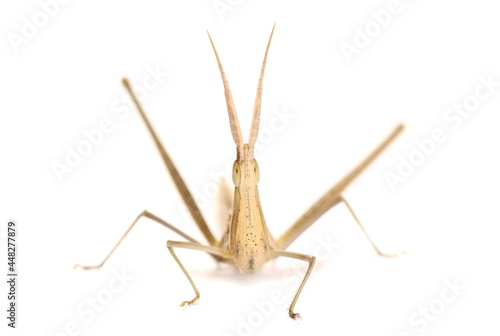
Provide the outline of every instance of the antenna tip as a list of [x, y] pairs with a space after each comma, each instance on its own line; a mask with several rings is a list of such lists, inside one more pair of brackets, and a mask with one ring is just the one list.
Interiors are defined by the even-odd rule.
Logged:
[[125, 77], [123, 78], [122, 79], [122, 84], [128, 89], [130, 89], [130, 84], [127, 78]]
[[211, 43], [213, 48], [215, 48], [213, 41], [209, 32], [207, 28], [206, 30], [207, 34], [209, 38], [210, 43]]

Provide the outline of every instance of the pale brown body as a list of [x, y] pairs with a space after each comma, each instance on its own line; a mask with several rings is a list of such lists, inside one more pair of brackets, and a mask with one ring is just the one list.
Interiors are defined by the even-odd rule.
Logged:
[[203, 245], [172, 225], [146, 210], [139, 214], [112, 249], [100, 264], [92, 266], [74, 265], [86, 269], [96, 269], [103, 266], [140, 218], [147, 217], [176, 232], [189, 242], [167, 240], [167, 248], [189, 281], [196, 295], [192, 300], [182, 302], [181, 305], [191, 304], [199, 299], [200, 294], [191, 277], [175, 253], [174, 248], [182, 248], [203, 251], [212, 255], [217, 261], [233, 264], [243, 273], [253, 273], [259, 271], [265, 262], [276, 257], [288, 257], [308, 262], [308, 268], [289, 308], [289, 315], [293, 318], [300, 318], [299, 314], [293, 311], [298, 298], [315, 264], [315, 257], [285, 250], [295, 239], [329, 209], [340, 203], [344, 203], [378, 254], [382, 256], [396, 256], [381, 253], [361, 224], [351, 207], [342, 196], [343, 191], [394, 139], [403, 129], [403, 125], [398, 125], [386, 140], [381, 143], [375, 150], [343, 179], [329, 190], [314, 204], [286, 231], [278, 239], [274, 239], [268, 230], [261, 207], [257, 184], [260, 176], [259, 167], [254, 157], [253, 148], [257, 138], [259, 127], [263, 77], [269, 48], [274, 30], [274, 26], [266, 50], [259, 79], [249, 139], [248, 143], [244, 143], [230, 89], [218, 55], [212, 40], [209, 36], [222, 77], [232, 136], [236, 145], [237, 157], [234, 163], [232, 178], [235, 187], [230, 220], [226, 233], [218, 240], [214, 237], [187, 187], [159, 139], [135, 95], [126, 79], [123, 81], [149, 131], [178, 190], [191, 215], [210, 245]]
[[260, 202], [259, 194], [257, 185], [259, 177], [259, 169], [256, 159], [245, 158], [248, 154], [248, 149], [246, 145], [244, 148], [244, 159], [235, 161], [233, 169], [233, 178], [235, 186], [232, 217], [227, 235], [229, 236], [228, 242], [227, 246], [220, 246], [233, 254], [235, 264], [241, 272], [253, 273], [260, 270], [263, 264], [270, 259], [269, 251], [275, 249], [275, 244], [267, 228]]

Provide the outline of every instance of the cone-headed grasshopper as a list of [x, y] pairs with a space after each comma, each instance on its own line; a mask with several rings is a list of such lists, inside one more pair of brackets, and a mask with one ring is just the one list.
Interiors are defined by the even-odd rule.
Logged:
[[174, 249], [179, 248], [197, 250], [209, 253], [218, 261], [235, 265], [241, 272], [252, 273], [259, 271], [264, 263], [276, 257], [288, 257], [302, 260], [308, 263], [308, 268], [289, 308], [289, 314], [293, 319], [301, 316], [293, 311], [297, 300], [315, 264], [315, 257], [285, 250], [294, 240], [328, 210], [340, 203], [345, 204], [377, 253], [382, 256], [395, 256], [381, 253], [365, 230], [350, 206], [342, 196], [343, 191], [393, 140], [403, 129], [403, 125], [398, 125], [385, 141], [384, 141], [361, 163], [306, 211], [289, 229], [276, 239], [270, 233], [266, 224], [260, 202], [257, 184], [259, 180], [259, 167], [254, 157], [254, 145], [258, 137], [262, 92], [262, 85], [268, 53], [274, 31], [274, 26], [266, 49], [259, 79], [249, 139], [248, 143], [244, 143], [229, 85], [212, 39], [209, 37], [219, 68], [223, 84], [232, 136], [236, 145], [236, 159], [233, 166], [232, 178], [234, 183], [234, 196], [232, 204], [232, 213], [225, 235], [218, 241], [213, 235], [187, 187], [159, 139], [140, 104], [134, 94], [128, 81], [124, 78], [123, 83], [133, 100], [152, 137], [175, 184], [192, 217], [208, 242], [208, 245], [202, 244], [160, 218], [145, 210], [137, 217], [109, 253], [99, 265], [91, 266], [75, 265], [87, 269], [100, 268], [107, 260], [141, 217], [147, 217], [167, 227], [185, 238], [189, 242], [175, 241], [167, 241], [167, 247], [189, 281], [195, 293], [195, 297], [191, 300], [182, 302], [180, 306], [191, 304], [199, 299], [200, 294], [190, 275], [177, 256]]

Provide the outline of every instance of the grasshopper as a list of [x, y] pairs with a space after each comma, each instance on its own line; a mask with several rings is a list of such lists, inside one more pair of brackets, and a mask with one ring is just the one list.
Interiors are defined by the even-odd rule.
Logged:
[[290, 318], [300, 318], [300, 314], [293, 311], [302, 290], [315, 264], [315, 256], [285, 250], [290, 244], [327, 211], [339, 203], [344, 203], [378, 255], [385, 257], [391, 257], [398, 254], [383, 254], [370, 237], [349, 204], [341, 194], [344, 190], [395, 138], [404, 128], [400, 123], [393, 131], [372, 153], [337, 184], [330, 189], [315, 203], [287, 230], [277, 238], [273, 237], [267, 227], [259, 198], [258, 185], [260, 173], [258, 164], [254, 156], [254, 146], [258, 137], [262, 94], [262, 86], [268, 53], [274, 32], [273, 26], [266, 49], [259, 78], [248, 144], [244, 142], [230, 88], [218, 54], [210, 34], [207, 32], [219, 69], [223, 84], [232, 136], [236, 146], [236, 159], [233, 166], [232, 175], [234, 186], [234, 194], [230, 219], [225, 232], [221, 239], [217, 240], [212, 233], [186, 185], [158, 137], [132, 89], [128, 80], [124, 78], [123, 83], [147, 127], [178, 190], [192, 217], [206, 239], [209, 245], [200, 243], [171, 224], [146, 210], [140, 213], [100, 264], [91, 266], [74, 265], [84, 269], [97, 269], [101, 268], [139, 220], [144, 217], [155, 221], [182, 236], [186, 241], [174, 241], [168, 240], [166, 244], [169, 251], [190, 283], [195, 293], [195, 297], [179, 304], [183, 306], [192, 304], [200, 298], [200, 293], [190, 275], [176, 254], [175, 249], [188, 249], [206, 252], [214, 257], [216, 261], [234, 265], [241, 273], [253, 273], [259, 271], [265, 262], [278, 257], [294, 258], [308, 263], [308, 267], [288, 310]]

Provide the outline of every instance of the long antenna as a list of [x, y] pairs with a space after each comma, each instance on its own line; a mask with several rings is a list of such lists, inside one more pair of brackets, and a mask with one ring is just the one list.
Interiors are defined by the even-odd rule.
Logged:
[[224, 86], [224, 90], [227, 107], [232, 136], [237, 146], [238, 157], [240, 157], [243, 152], [243, 144], [244, 144], [242, 135], [231, 92], [228, 82], [219, 57], [216, 48], [207, 29], [207, 33], [214, 51]]
[[272, 30], [267, 46], [264, 58], [261, 69], [256, 96], [253, 115], [249, 141], [248, 143], [250, 148], [254, 148], [253, 147], [257, 139], [259, 129], [260, 119], [260, 115], [262, 96], [262, 86], [263, 80], [267, 59], [268, 53], [276, 24], [274, 24]]

